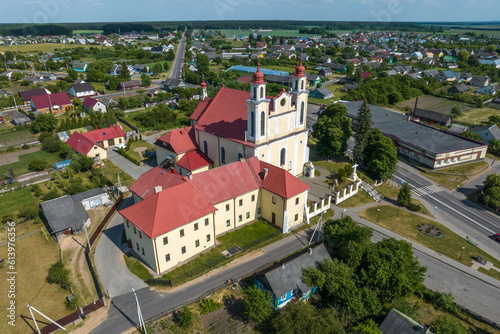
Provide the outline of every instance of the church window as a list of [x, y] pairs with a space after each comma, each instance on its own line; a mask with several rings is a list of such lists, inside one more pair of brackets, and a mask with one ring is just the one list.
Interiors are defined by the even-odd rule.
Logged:
[[260, 98], [263, 99], [264, 97], [264, 87], [261, 87], [260, 90]]
[[304, 80], [301, 80], [301, 90], [304, 90]]
[[260, 135], [263, 136], [265, 135], [265, 114], [264, 110], [261, 114], [261, 118], [260, 123], [261, 123], [260, 128]]
[[285, 165], [286, 157], [286, 149], [284, 148], [282, 148], [280, 154], [280, 166], [281, 166]]
[[250, 115], [250, 134], [253, 138], [255, 135], [255, 113], [252, 111]]
[[253, 97], [256, 98], [257, 98], [257, 89], [258, 88], [254, 87], [253, 92]]
[[305, 105], [304, 100], [301, 104], [300, 117], [300, 125], [304, 124], [304, 117], [305, 109]]
[[206, 140], [204, 140], [203, 143], [203, 153], [208, 154], [208, 145]]
[[225, 164], [226, 163], [225, 154], [225, 149], [226, 148], [222, 147], [220, 149], [220, 162], [221, 164]]
[[238, 161], [243, 158], [243, 154], [239, 152], [238, 151], [237, 158]]

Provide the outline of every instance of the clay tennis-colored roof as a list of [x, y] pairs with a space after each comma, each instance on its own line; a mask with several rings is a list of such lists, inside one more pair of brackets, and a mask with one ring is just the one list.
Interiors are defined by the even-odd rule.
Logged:
[[197, 148], [196, 142], [194, 136], [194, 129], [191, 127], [187, 127], [185, 128], [175, 129], [168, 132], [159, 138], [155, 143], [155, 145], [161, 146], [177, 154], [187, 152], [193, 150]]
[[65, 91], [60, 93], [48, 94], [43, 95], [31, 96], [31, 100], [36, 110], [37, 109], [42, 109], [51, 107], [56, 106], [60, 106], [71, 105], [71, 101]]
[[103, 141], [120, 137], [125, 137], [125, 134], [120, 126], [114, 124], [110, 126], [111, 127], [90, 131], [82, 134], [82, 135], [91, 140], [97, 143]]
[[145, 199], [154, 195], [154, 187], [161, 186], [163, 190], [167, 189], [186, 182], [178, 175], [172, 173], [158, 166], [141, 175], [134, 183], [129, 189], [131, 191], [141, 198]]
[[214, 162], [204, 153], [197, 149], [198, 150], [193, 150], [188, 152], [177, 162], [177, 166], [179, 166], [190, 171], [194, 171], [200, 168], [208, 166]]
[[104, 149], [104, 147], [91, 140], [83, 135], [82, 133], [74, 132], [67, 141], [66, 143], [69, 145], [78, 152], [83, 155], [87, 155], [90, 150], [96, 145]]

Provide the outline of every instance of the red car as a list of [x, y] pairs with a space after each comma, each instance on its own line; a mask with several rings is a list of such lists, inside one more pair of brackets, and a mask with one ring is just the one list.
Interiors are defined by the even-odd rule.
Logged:
[[498, 234], [493, 235], [493, 238], [500, 242], [500, 233], [496, 233]]

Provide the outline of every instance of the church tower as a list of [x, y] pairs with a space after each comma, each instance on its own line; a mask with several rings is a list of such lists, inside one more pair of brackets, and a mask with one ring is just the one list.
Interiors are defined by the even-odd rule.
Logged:
[[264, 75], [260, 70], [260, 60], [258, 61], [257, 70], [253, 76], [253, 80], [250, 84], [251, 94], [250, 100], [247, 100], [247, 134], [246, 132], [247, 141], [253, 142], [257, 145], [266, 141], [267, 141], [269, 105], [270, 100], [266, 98], [266, 83], [264, 80]]
[[205, 82], [204, 83], [204, 79], [201, 84], [201, 93], [200, 100], [203, 101], [207, 96], [208, 98], [207, 90], [207, 86]]
[[305, 73], [305, 68], [302, 63], [302, 57], [300, 63], [296, 68], [296, 74], [293, 75], [292, 80], [292, 88], [291, 93], [293, 97], [293, 101], [296, 106], [297, 117], [296, 118], [295, 129], [300, 130], [305, 129], [306, 125], [307, 110], [308, 96], [308, 91], [306, 87], [306, 83], [307, 79]]

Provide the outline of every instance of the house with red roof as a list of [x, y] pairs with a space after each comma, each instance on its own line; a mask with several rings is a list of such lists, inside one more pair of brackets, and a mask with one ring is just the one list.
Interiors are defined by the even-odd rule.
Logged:
[[158, 274], [168, 271], [215, 245], [218, 236], [260, 219], [265, 219], [285, 233], [305, 221], [308, 186], [284, 169], [260, 160], [255, 156], [202, 172], [182, 177], [175, 172], [157, 167], [144, 174], [130, 187], [135, 204], [118, 212], [123, 216], [127, 240], [134, 251], [134, 255], [143, 261]]
[[81, 154], [90, 157], [103, 159], [107, 159], [107, 148], [113, 147], [118, 144], [126, 142], [125, 134], [119, 125], [114, 124], [107, 128], [99, 129], [82, 133], [74, 132], [66, 142], [68, 144], [76, 151]]
[[65, 92], [32, 96], [30, 96], [30, 104], [33, 112], [37, 112], [58, 114], [63, 113], [72, 108], [72, 103], [68, 96]]
[[[185, 169], [192, 164], [196, 167], [203, 163], [201, 159], [205, 154], [213, 163], [213, 167], [223, 166], [244, 158], [255, 157], [288, 171], [293, 175], [300, 175], [304, 173], [305, 164], [309, 161], [309, 149], [307, 145], [308, 131], [306, 127], [307, 103], [308, 99], [307, 80], [304, 67], [301, 60], [296, 69], [296, 74], [292, 76], [291, 89], [288, 91], [284, 89], [275, 97], [266, 95], [266, 83], [259, 64], [250, 84], [251, 92], [228, 88], [223, 86], [213, 99], [207, 95], [206, 83], [202, 82], [202, 92], [199, 103], [190, 118], [192, 127], [180, 130], [175, 133], [165, 135], [156, 142], [158, 165], [163, 165], [171, 153], [167, 153], [166, 148], [171, 152], [176, 152], [169, 147], [186, 145], [189, 149], [183, 148], [183, 152], [198, 149], [197, 153], [191, 153], [181, 164]], [[179, 141], [186, 141], [183, 145]]]
[[86, 112], [90, 112], [91, 111], [96, 112], [100, 112], [105, 113], [106, 111], [106, 106], [101, 102], [91, 97], [86, 97], [82, 104]]

